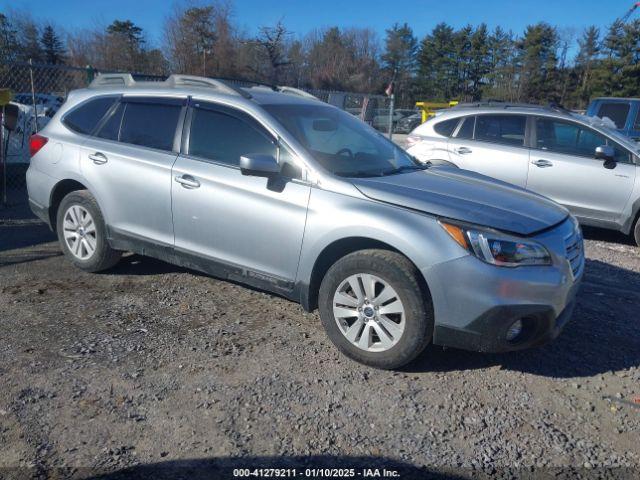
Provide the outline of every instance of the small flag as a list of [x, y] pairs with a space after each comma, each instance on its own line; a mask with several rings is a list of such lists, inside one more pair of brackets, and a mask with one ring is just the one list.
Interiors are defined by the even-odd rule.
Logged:
[[385, 90], [385, 94], [390, 97], [393, 93], [394, 87], [394, 83], [393, 81], [389, 83], [389, 84]]

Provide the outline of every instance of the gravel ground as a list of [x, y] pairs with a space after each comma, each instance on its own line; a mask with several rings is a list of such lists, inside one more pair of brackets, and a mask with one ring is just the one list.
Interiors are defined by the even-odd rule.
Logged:
[[76, 477], [120, 478], [124, 475], [181, 478], [228, 478], [234, 466], [398, 466], [406, 479], [457, 473], [461, 477], [501, 474], [505, 476], [576, 474], [636, 478], [640, 470], [640, 389], [640, 251], [622, 237], [601, 231], [588, 231], [586, 276], [573, 320], [555, 343], [533, 350], [499, 356], [430, 347], [413, 365], [395, 372], [373, 370], [342, 357], [326, 338], [317, 314], [308, 314], [290, 301], [132, 254], [106, 274], [87, 274], [71, 267], [42, 225], [13, 213], [0, 213], [0, 284], [0, 477]]

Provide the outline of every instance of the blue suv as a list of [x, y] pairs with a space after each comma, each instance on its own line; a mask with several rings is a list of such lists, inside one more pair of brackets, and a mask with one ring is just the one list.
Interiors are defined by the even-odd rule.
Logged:
[[616, 98], [603, 97], [592, 100], [586, 112], [588, 116], [596, 116], [602, 118], [607, 117], [613, 121], [620, 132], [636, 141], [640, 141], [640, 98]]

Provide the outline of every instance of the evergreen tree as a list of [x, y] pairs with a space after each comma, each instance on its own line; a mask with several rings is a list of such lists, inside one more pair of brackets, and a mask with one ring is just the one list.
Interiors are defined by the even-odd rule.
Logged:
[[48, 25], [44, 27], [40, 42], [42, 46], [44, 61], [49, 64], [61, 64], [65, 63], [66, 52], [61, 40], [51, 25]]
[[5, 62], [15, 61], [18, 55], [19, 47], [16, 35], [16, 31], [10, 21], [4, 14], [0, 13], [0, 61]]

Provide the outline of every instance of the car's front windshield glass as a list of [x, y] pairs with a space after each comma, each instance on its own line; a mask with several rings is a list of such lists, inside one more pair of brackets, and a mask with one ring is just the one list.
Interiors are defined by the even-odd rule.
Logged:
[[425, 168], [400, 148], [370, 127], [352, 115], [330, 106], [315, 105], [269, 104], [262, 106], [281, 123], [307, 150], [323, 167], [336, 175], [350, 177], [384, 176]]

